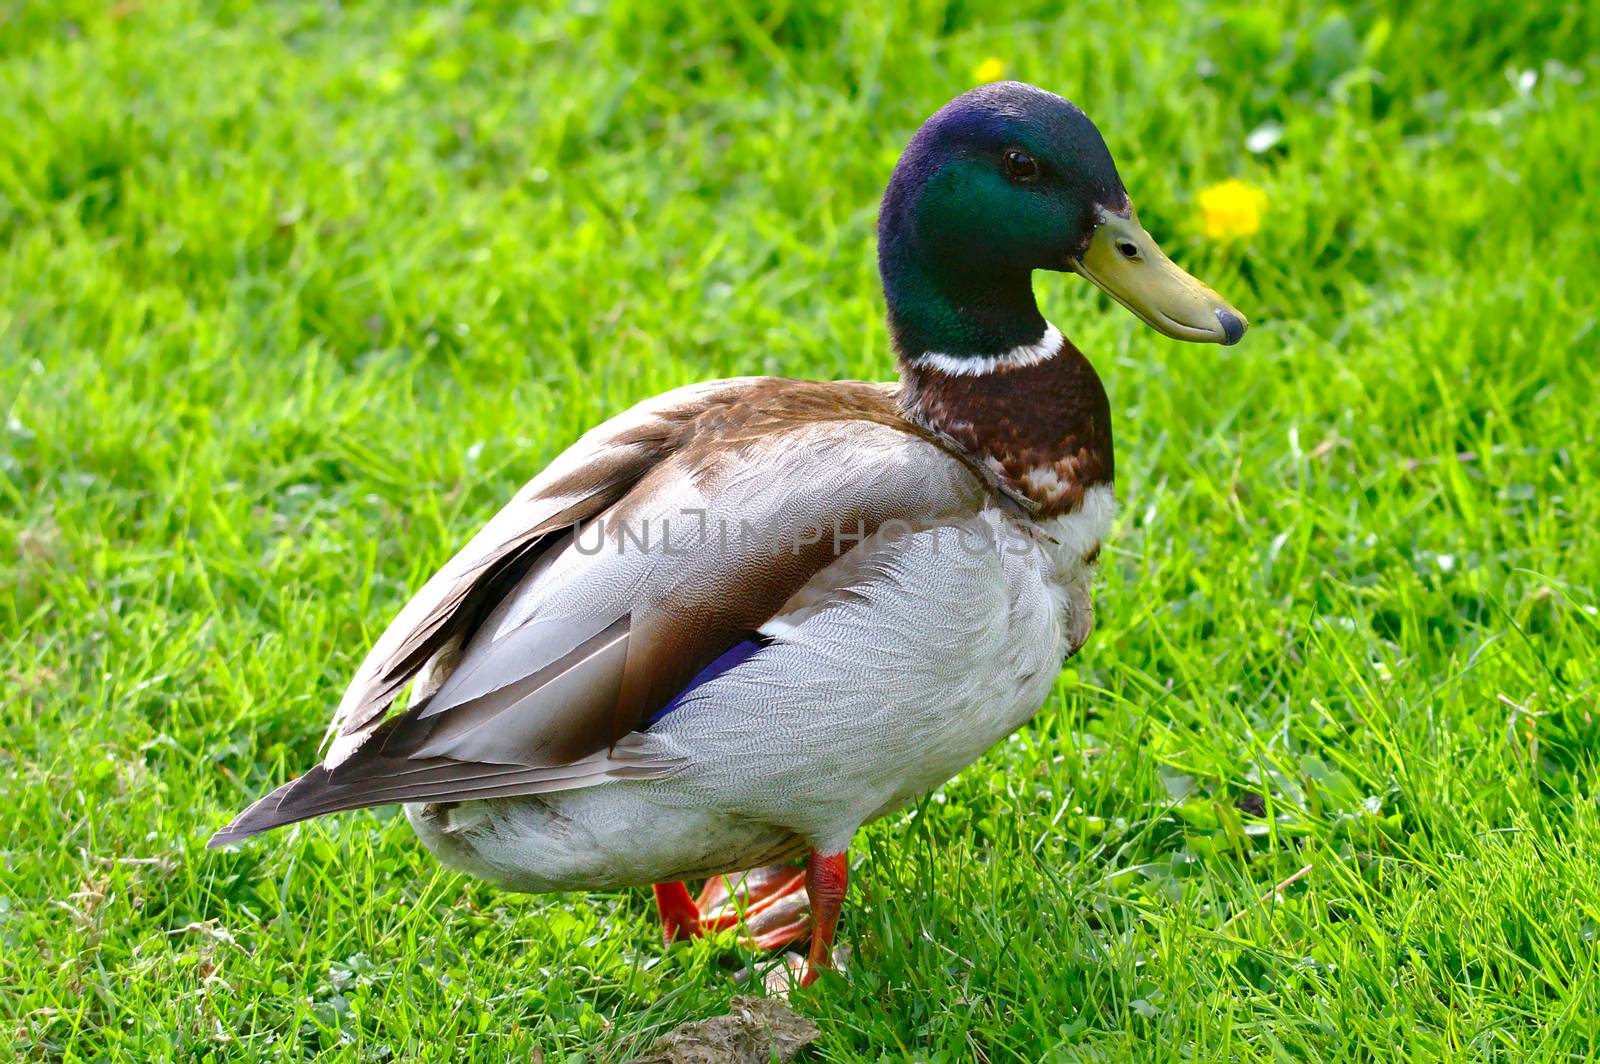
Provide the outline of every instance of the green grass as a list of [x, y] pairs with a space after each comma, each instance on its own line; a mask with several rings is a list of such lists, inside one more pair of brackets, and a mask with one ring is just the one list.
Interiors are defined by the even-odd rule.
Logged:
[[[844, 928], [852, 970], [793, 999], [824, 1028], [814, 1060], [1593, 1059], [1600, 1039], [1600, 685], [1597, 262], [1600, 233], [1600, 31], [1592, 4], [1356, 4], [1009, 4], [994, 18], [961, 3], [787, 5], [629, 0], [539, 12], [507, 4], [0, 3], [0, 1038], [26, 1059], [539, 1059], [614, 1058], [670, 1024], [722, 1010], [742, 958], [727, 941], [661, 951], [646, 892], [547, 897], [505, 895], [438, 869], [392, 812], [351, 814], [211, 854], [203, 841], [248, 799], [313, 763], [324, 721], [355, 664], [399, 604], [517, 486], [599, 418], [675, 384], [729, 374], [891, 375], [872, 242], [877, 195], [909, 133], [987, 58], [1081, 103], [1102, 127], [1148, 228], [1256, 322], [1239, 348], [1196, 348], [1161, 339], [1072, 277], [1040, 277], [1041, 303], [1099, 366], [1114, 401], [1124, 510], [1102, 574], [1098, 630], [1035, 722], [908, 816], [862, 833]], [[1209, 243], [1194, 223], [1198, 190], [1233, 175], [1263, 188], [1269, 205], [1259, 236]], [[1270, 123], [1283, 135], [1257, 155], [1245, 137]]]

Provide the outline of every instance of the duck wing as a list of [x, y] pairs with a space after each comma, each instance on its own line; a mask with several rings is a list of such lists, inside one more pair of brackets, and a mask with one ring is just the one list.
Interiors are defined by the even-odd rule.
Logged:
[[[989, 496], [983, 477], [943, 443], [899, 416], [892, 387], [858, 382], [825, 383], [749, 378], [678, 390], [636, 408], [589, 433], [523, 490], [407, 604], [364, 661], [335, 715], [327, 761], [254, 804], [211, 841], [215, 845], [326, 812], [395, 802], [468, 800], [586, 786], [612, 779], [664, 776], [683, 767], [683, 755], [641, 731], [713, 662], [751, 636], [836, 559], [893, 522], [912, 529], [978, 510]], [[390, 714], [395, 697], [416, 676], [410, 708]]]

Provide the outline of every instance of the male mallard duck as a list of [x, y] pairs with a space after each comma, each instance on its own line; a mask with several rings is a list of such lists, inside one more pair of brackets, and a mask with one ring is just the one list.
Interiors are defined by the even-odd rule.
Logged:
[[[1092, 628], [1090, 586], [1115, 507], [1109, 400], [1091, 364], [1035, 307], [1033, 270], [1079, 272], [1158, 331], [1181, 340], [1235, 344], [1246, 329], [1243, 316], [1169, 260], [1138, 222], [1107, 147], [1092, 122], [1071, 102], [1032, 86], [1007, 81], [965, 92], [924, 122], [896, 167], [881, 205], [879, 257], [900, 384], [741, 378], [683, 387], [641, 404], [589, 432], [516, 495], [401, 611], [362, 663], [333, 718], [326, 761], [253, 804], [210, 841], [213, 846], [334, 811], [402, 802], [420, 839], [444, 863], [518, 891], [543, 892], [653, 884], [668, 941], [726, 921], [734, 905], [719, 879], [697, 905], [680, 881], [809, 856], [803, 875], [765, 868], [745, 883], [745, 912], [761, 946], [782, 946], [812, 932], [804, 983], [826, 966], [847, 880], [846, 849], [858, 828], [944, 783], [1036, 713], [1065, 658], [1078, 651]], [[413, 694], [403, 712], [392, 705], [408, 682]]]

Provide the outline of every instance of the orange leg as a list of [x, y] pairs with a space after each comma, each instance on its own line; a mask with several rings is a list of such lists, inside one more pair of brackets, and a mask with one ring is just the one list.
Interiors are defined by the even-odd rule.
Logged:
[[821, 970], [833, 968], [832, 947], [839, 916], [848, 885], [848, 863], [846, 853], [825, 855], [813, 850], [807, 863], [805, 880], [812, 911], [812, 935], [805, 971], [800, 981], [802, 986], [808, 986], [816, 980]]
[[832, 949], [841, 908], [848, 886], [848, 861], [845, 852], [827, 855], [812, 850], [804, 871], [785, 865], [772, 865], [739, 873], [716, 876], [709, 880], [696, 900], [681, 881], [654, 885], [654, 890], [666, 944], [744, 924], [747, 945], [762, 950], [778, 950], [811, 937], [800, 985], [811, 985], [823, 969], [833, 969]]
[[683, 881], [654, 884], [654, 892], [663, 929], [664, 942], [669, 945], [676, 941], [694, 938], [701, 933], [700, 911]]

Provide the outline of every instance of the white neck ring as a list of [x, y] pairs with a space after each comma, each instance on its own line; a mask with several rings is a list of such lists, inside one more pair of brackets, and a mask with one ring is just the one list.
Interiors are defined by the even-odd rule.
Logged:
[[1059, 353], [1064, 343], [1063, 336], [1055, 326], [1047, 322], [1043, 334], [1035, 343], [1020, 345], [997, 355], [985, 356], [955, 356], [938, 352], [925, 352], [909, 360], [915, 367], [931, 369], [949, 376], [982, 376], [999, 370], [1018, 369], [1041, 364]]

